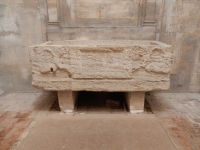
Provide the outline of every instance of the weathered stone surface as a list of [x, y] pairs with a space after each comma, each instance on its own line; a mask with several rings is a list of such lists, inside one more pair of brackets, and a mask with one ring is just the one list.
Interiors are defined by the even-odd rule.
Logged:
[[162, 90], [167, 90], [170, 84], [169, 77], [170, 72], [173, 49], [172, 47], [163, 43], [152, 41], [111, 40], [91, 40], [85, 41], [67, 40], [69, 41], [52, 42], [47, 42], [43, 44], [30, 47], [30, 54], [32, 65], [32, 71], [33, 79], [32, 83], [35, 87], [46, 90], [52, 90], [61, 91], [59, 90], [76, 91], [84, 90], [91, 91], [139, 91]]
[[[163, 42], [173, 46], [174, 48], [173, 65], [171, 73], [175, 78], [172, 77], [171, 83], [173, 84], [169, 92], [200, 92], [199, 87], [199, 82], [192, 82], [199, 79], [198, 65], [200, 62], [200, 41], [200, 30], [199, 26], [200, 18], [200, 0], [147, 0], [135, 0], [131, 1], [115, 0], [98, 0], [94, 1], [88, 0], [78, 0], [74, 1], [70, 0], [1, 0], [0, 5], [0, 87], [3, 91], [10, 92], [10, 91], [33, 92], [38, 91], [30, 85], [31, 73], [28, 50], [28, 46], [32, 45], [36, 45], [47, 40], [76, 40], [80, 39], [99, 40], [112, 40], [116, 39], [131, 40], [155, 40]], [[66, 26], [73, 21], [73, 16], [68, 16], [73, 13], [76, 21], [69, 27], [61, 27], [61, 25]], [[111, 18], [106, 23], [101, 21]], [[71, 1], [72, 6], [65, 5]], [[67, 12], [66, 6], [71, 10]], [[128, 21], [122, 21], [132, 19], [132, 22]], [[62, 4], [63, 9], [59, 7]], [[92, 20], [96, 21], [95, 25]], [[57, 1], [59, 4], [55, 5]], [[98, 12], [100, 15], [96, 15]]]

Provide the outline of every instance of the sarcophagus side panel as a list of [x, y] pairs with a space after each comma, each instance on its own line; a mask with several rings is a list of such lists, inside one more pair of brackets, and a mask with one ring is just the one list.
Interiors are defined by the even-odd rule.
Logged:
[[[61, 44], [57, 45], [40, 45], [31, 47], [30, 52], [32, 64], [33, 81], [33, 85], [40, 88], [52, 90], [71, 90], [112, 91], [133, 91], [145, 91], [163, 89], [169, 89], [169, 75], [171, 67], [172, 55], [173, 50], [171, 46], [155, 44], [146, 45], [148, 44], [117, 45], [117, 40], [116, 44], [110, 45], [109, 44], [101, 45], [92, 44], [80, 45]], [[60, 82], [64, 82], [59, 85]]]

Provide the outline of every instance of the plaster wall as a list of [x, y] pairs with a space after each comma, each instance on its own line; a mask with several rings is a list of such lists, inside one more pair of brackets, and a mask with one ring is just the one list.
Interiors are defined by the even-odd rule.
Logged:
[[40, 11], [40, 7], [44, 7], [44, 4], [36, 0], [0, 0], [0, 89], [4, 91], [14, 91], [33, 92], [38, 91], [32, 87], [31, 82], [32, 79], [31, 74], [31, 66], [29, 57], [29, 53], [28, 46], [41, 43], [46, 41], [44, 32], [43, 27], [45, 20], [43, 13]]
[[[115, 10], [113, 13], [108, 13], [110, 8], [106, 5], [102, 4], [103, 1], [110, 3], [115, 0], [96, 0], [98, 1], [85, 0], [78, 0], [88, 6], [81, 5], [74, 14], [79, 16], [81, 19], [68, 25], [69, 18], [74, 16], [73, 15], [67, 18], [65, 15], [59, 15], [68, 10], [68, 4], [66, 8], [60, 8], [60, 5], [69, 0], [0, 0], [0, 89], [4, 91], [13, 91], [34, 92], [39, 91], [32, 87], [31, 82], [31, 69], [28, 46], [42, 43], [47, 40], [92, 39], [121, 39], [144, 40], [157, 40], [171, 45], [175, 48], [173, 60], [173, 66], [171, 74], [171, 86], [169, 92], [200, 92], [200, 56], [199, 52], [200, 32], [200, 0], [138, 0], [128, 1], [116, 0], [116, 7], [120, 6], [120, 8]], [[88, 14], [92, 23], [91, 27], [84, 19]], [[128, 20], [122, 21], [123, 17], [127, 15], [132, 19], [132, 23]], [[98, 14], [105, 16], [104, 17], [103, 24]], [[111, 17], [111, 21], [105, 24], [105, 19], [107, 19]], [[127, 5], [129, 3], [134, 3], [130, 9]], [[114, 20], [117, 24], [111, 24]], [[95, 7], [94, 10], [87, 8], [92, 8]], [[120, 10], [121, 13], [115, 13]], [[130, 11], [122, 11], [127, 9]], [[75, 4], [77, 8], [79, 5]]]
[[173, 66], [171, 74], [171, 86], [170, 91], [175, 92], [189, 92], [187, 91], [196, 92], [200, 92], [200, 70], [199, 66], [200, 62], [200, 54], [199, 56], [200, 48], [200, 1], [198, 0], [164, 0], [164, 10], [161, 16], [162, 20], [160, 24], [160, 28], [157, 29], [157, 35], [161, 41], [170, 44], [174, 47], [175, 51], [174, 50]]

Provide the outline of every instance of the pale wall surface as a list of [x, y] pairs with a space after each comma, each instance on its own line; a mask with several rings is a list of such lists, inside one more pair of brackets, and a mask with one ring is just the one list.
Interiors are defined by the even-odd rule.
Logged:
[[171, 91], [178, 91], [182, 92], [183, 91], [188, 92], [186, 91], [200, 92], [200, 66], [199, 68], [200, 60], [200, 30], [200, 0], [165, 0], [164, 11], [161, 16], [162, 20], [160, 29], [158, 28], [157, 32], [160, 37], [160, 41], [170, 44], [174, 46], [175, 50], [173, 62], [173, 66], [171, 78]]
[[[72, 0], [66, 0], [68, 3], [64, 5], [65, 0], [59, 0], [57, 5], [55, 0], [47, 0], [49, 8], [47, 11], [46, 0], [0, 0], [0, 89], [7, 91], [37, 91], [31, 85], [31, 68], [29, 58], [28, 46], [42, 43], [47, 40], [83, 39], [120, 39], [143, 40], [158, 40], [173, 45], [175, 49], [173, 61], [173, 66], [171, 78], [171, 85], [170, 92], [187, 92], [191, 91], [196, 92], [200, 92], [200, 58], [199, 53], [200, 31], [200, 1], [196, 0], [149, 0], [147, 4], [144, 0], [123, 1], [121, 0], [99, 0], [95, 1], [87, 0], [77, 0], [75, 5]], [[47, 26], [47, 13], [49, 17], [49, 22]], [[132, 3], [132, 8], [128, 5]], [[63, 4], [61, 9], [59, 4]], [[72, 14], [69, 16], [62, 14], [68, 14]], [[116, 13], [120, 10], [121, 13]], [[74, 17], [79, 19], [73, 19]], [[105, 19], [99, 19], [103, 17]], [[111, 22], [117, 22], [114, 24]]]
[[40, 12], [39, 8], [40, 4], [37, 0], [0, 0], [0, 89], [7, 91], [25, 91], [23, 92], [32, 91], [36, 91], [36, 89], [31, 86], [31, 79], [32, 81], [31, 72], [31, 66], [29, 56], [28, 46], [38, 43], [38, 44], [43, 42], [42, 35], [42, 27], [43, 17]]

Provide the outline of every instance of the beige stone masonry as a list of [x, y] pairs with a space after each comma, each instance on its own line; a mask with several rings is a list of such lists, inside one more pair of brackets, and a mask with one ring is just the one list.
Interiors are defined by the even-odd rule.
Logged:
[[73, 113], [75, 105], [75, 103], [77, 96], [77, 92], [67, 91], [58, 91], [58, 98], [60, 109], [62, 112], [69, 113]]
[[[171, 46], [157, 41], [117, 40], [69, 40], [65, 41], [60, 41], [56, 42], [52, 41], [47, 42], [40, 45], [30, 46], [30, 54], [32, 65], [32, 78], [33, 76], [32, 85], [40, 89], [58, 91], [60, 107], [62, 111], [71, 112], [73, 109], [73, 95], [71, 91], [106, 91], [111, 92], [116, 91], [127, 92], [131, 92], [130, 97], [128, 100], [131, 112], [138, 111], [143, 111], [144, 95], [144, 91], [159, 90], [167, 90], [170, 85], [169, 77], [171, 68], [173, 49]], [[68, 96], [68, 100], [66, 100]]]
[[126, 95], [126, 102], [128, 106], [130, 112], [133, 113], [142, 113], [144, 108], [145, 92], [127, 92]]

